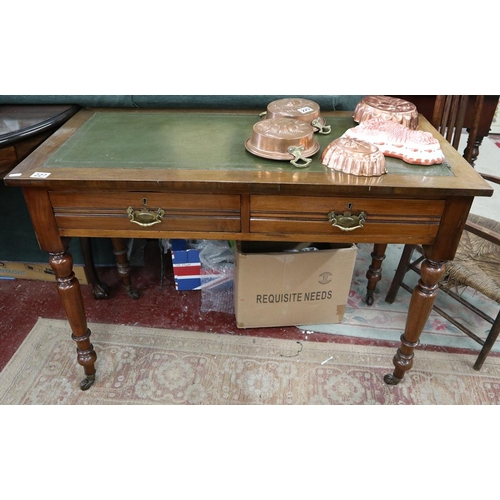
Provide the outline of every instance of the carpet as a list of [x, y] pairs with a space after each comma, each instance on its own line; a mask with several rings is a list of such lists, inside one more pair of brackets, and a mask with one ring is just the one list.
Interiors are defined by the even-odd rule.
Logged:
[[0, 375], [0, 404], [5, 405], [220, 405], [397, 405], [465, 405], [500, 404], [500, 358], [488, 358], [481, 372], [471, 369], [474, 359], [472, 355], [418, 351], [413, 368], [398, 386], [390, 387], [383, 382], [383, 375], [392, 371], [393, 348], [273, 339], [116, 325], [90, 324], [92, 340], [98, 354], [96, 383], [87, 391], [79, 390], [79, 382], [83, 377], [83, 369], [76, 363], [75, 344], [70, 338], [68, 322], [62, 320], [40, 319]]

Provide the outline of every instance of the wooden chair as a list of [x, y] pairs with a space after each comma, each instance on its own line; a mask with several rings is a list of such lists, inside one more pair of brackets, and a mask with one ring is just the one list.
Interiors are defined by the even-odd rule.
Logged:
[[[464, 128], [465, 118], [470, 98], [469, 96], [446, 96], [438, 95], [436, 99], [432, 116], [430, 119], [431, 124], [437, 129], [454, 148], [458, 150], [461, 135]], [[472, 126], [467, 129], [468, 133], [467, 145], [462, 156], [473, 166], [472, 159], [476, 142], [481, 115], [483, 108], [484, 96], [475, 96], [474, 110], [473, 117]]]
[[[474, 365], [474, 370], [480, 370], [500, 332], [500, 309], [496, 318], [492, 318], [464, 299], [456, 290], [461, 287], [469, 287], [479, 292], [500, 305], [500, 221], [473, 214], [469, 214], [460, 242], [455, 259], [447, 263], [445, 276], [439, 285], [441, 290], [449, 295], [473, 312], [489, 322], [492, 326], [485, 340], [477, 336], [466, 326], [435, 305], [433, 309], [471, 338], [483, 346]], [[467, 106], [467, 96], [438, 96], [432, 123], [453, 146], [457, 149], [462, 130], [464, 106]], [[400, 287], [410, 292], [414, 291], [403, 282], [406, 272], [412, 270], [420, 274], [419, 265], [424, 258], [421, 247], [414, 245], [405, 245], [396, 273], [385, 300], [390, 303], [394, 301]], [[470, 130], [464, 157], [470, 161], [475, 138], [474, 125]], [[476, 126], [478, 122], [482, 104], [482, 96], [476, 96]], [[487, 180], [500, 185], [500, 177], [484, 174], [480, 174]], [[416, 250], [417, 258], [412, 260]]]

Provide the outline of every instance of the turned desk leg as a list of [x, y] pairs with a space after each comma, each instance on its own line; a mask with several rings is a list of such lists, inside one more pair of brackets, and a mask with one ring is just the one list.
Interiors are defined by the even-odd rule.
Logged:
[[111, 239], [117, 263], [118, 268], [118, 272], [122, 280], [123, 286], [130, 297], [138, 300], [139, 296], [138, 292], [133, 289], [130, 276], [130, 265], [127, 256], [127, 249], [125, 240], [121, 238], [113, 238]]
[[77, 344], [77, 361], [83, 367], [86, 378], [80, 383], [80, 388], [85, 391], [94, 383], [96, 370], [95, 363], [97, 357], [90, 339], [91, 332], [87, 326], [81, 291], [79, 282], [73, 271], [73, 260], [71, 255], [66, 251], [56, 253], [49, 253], [49, 261], [52, 268], [55, 273], [59, 295], [67, 316], [72, 332], [72, 338]]
[[393, 359], [395, 369], [393, 373], [385, 375], [384, 380], [388, 385], [397, 385], [402, 379], [406, 371], [410, 370], [413, 364], [414, 350], [419, 344], [419, 339], [432, 308], [439, 289], [438, 284], [444, 273], [445, 267], [445, 262], [434, 262], [427, 259], [422, 262], [420, 279], [413, 291], [407, 316], [405, 331], [401, 338], [401, 345]]
[[366, 276], [368, 280], [367, 289], [366, 302], [370, 307], [373, 303], [374, 299], [373, 295], [377, 284], [381, 279], [382, 273], [382, 263], [385, 258], [385, 253], [387, 248], [387, 244], [375, 244], [373, 248], [373, 252], [371, 253], [372, 261], [367, 272]]

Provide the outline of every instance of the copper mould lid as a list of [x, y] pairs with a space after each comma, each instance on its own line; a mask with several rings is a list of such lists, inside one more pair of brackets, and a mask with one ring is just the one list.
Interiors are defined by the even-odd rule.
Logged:
[[386, 173], [386, 162], [384, 156], [377, 146], [366, 141], [341, 137], [331, 142], [324, 150], [321, 157], [321, 163], [329, 168], [349, 174], [360, 176], [379, 176]]
[[254, 124], [252, 135], [245, 143], [245, 148], [251, 153], [257, 156], [270, 159], [281, 160], [290, 160], [295, 167], [307, 166], [311, 161], [308, 157], [312, 156], [318, 151], [320, 147], [318, 142], [314, 140], [314, 128], [309, 124], [303, 121], [290, 118], [276, 118], [263, 120]]
[[315, 130], [322, 134], [328, 134], [331, 130], [331, 126], [327, 126], [324, 118], [320, 116], [320, 106], [315, 102], [311, 100], [300, 98], [286, 98], [274, 101], [269, 104], [267, 108], [266, 119], [273, 119], [281, 117], [292, 118], [310, 123], [315, 129]]
[[385, 96], [366, 96], [357, 104], [353, 117], [356, 122], [360, 123], [367, 120], [375, 118], [380, 118], [388, 121], [392, 121], [403, 125], [413, 130], [417, 129], [418, 125], [418, 112], [415, 105], [402, 99]]

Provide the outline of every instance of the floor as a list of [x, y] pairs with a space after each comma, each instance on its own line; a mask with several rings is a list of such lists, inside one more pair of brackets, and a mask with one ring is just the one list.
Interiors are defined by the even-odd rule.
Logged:
[[[185, 329], [226, 334], [282, 338], [322, 342], [341, 342], [355, 344], [366, 343], [363, 339], [349, 338], [329, 334], [305, 332], [295, 327], [272, 328], [238, 329], [233, 314], [218, 312], [203, 312], [201, 305], [201, 294], [196, 291], [176, 291], [168, 253], [164, 258], [165, 279], [161, 280], [161, 254], [157, 240], [146, 240], [144, 250], [144, 265], [132, 267], [132, 278], [134, 286], [141, 296], [138, 300], [131, 299], [122, 287], [116, 268], [112, 267], [99, 267], [100, 278], [110, 287], [109, 299], [96, 301], [90, 285], [81, 285], [88, 322], [95, 322], [138, 325], [174, 329]], [[65, 315], [58, 297], [56, 285], [50, 281], [20, 280], [0, 280], [0, 372], [37, 322], [38, 317], [61, 319], [65, 319]], [[394, 347], [396, 343], [373, 340], [372, 345], [389, 346]], [[500, 146], [500, 136], [495, 136], [491, 139]]]
[[490, 134], [489, 137], [499, 148], [500, 146], [500, 134]]
[[[95, 300], [91, 285], [81, 285], [88, 322], [96, 322], [135, 325], [220, 333], [224, 334], [245, 335], [325, 342], [343, 342], [356, 343], [356, 339], [348, 339], [329, 334], [304, 332], [296, 327], [239, 329], [236, 324], [234, 314], [202, 311], [201, 295], [200, 291], [176, 291], [169, 252], [164, 256], [164, 279], [161, 280], [161, 254], [157, 240], [147, 240], [144, 249], [144, 265], [132, 267], [131, 274], [134, 288], [138, 291], [140, 296], [138, 300], [132, 300], [123, 288], [115, 267], [98, 267], [100, 279], [110, 287], [109, 299]], [[59, 319], [65, 319], [65, 315], [58, 297], [56, 285], [50, 282], [19, 279], [21, 280], [0, 280], [0, 370], [2, 369], [33, 327], [39, 317]], [[379, 345], [395, 345], [383, 342]]]

